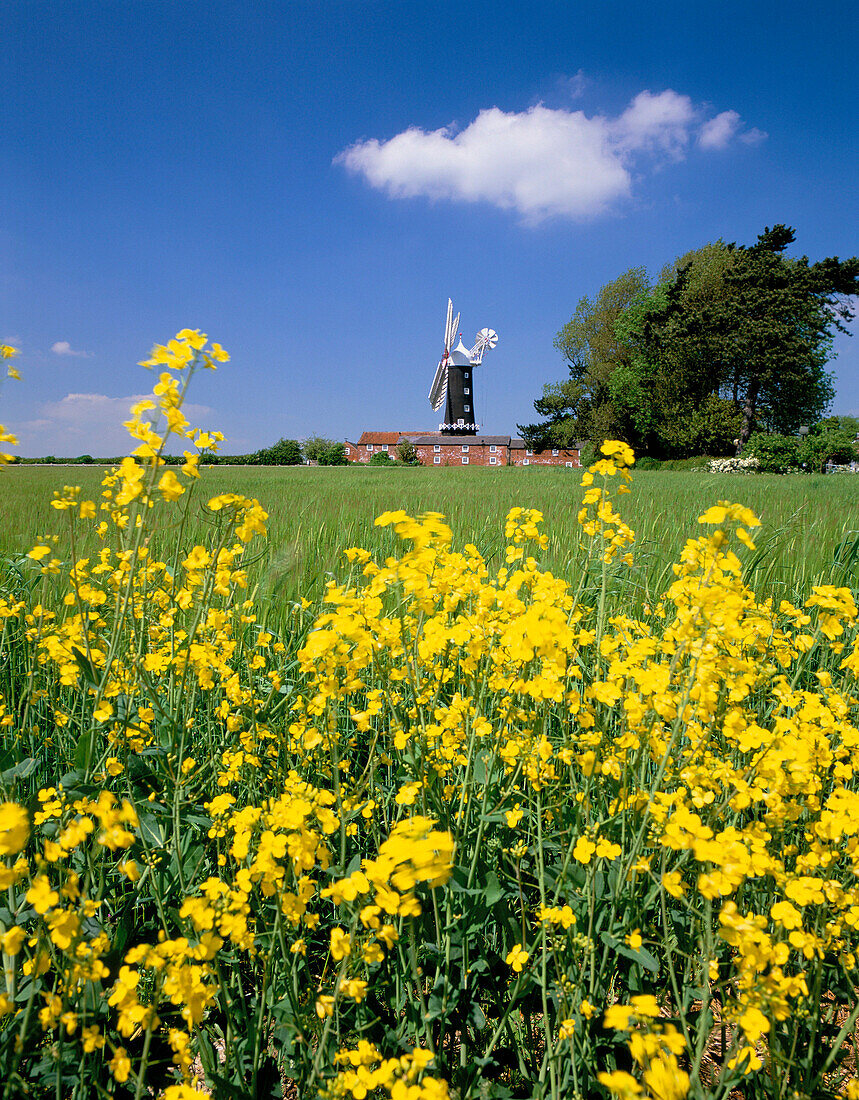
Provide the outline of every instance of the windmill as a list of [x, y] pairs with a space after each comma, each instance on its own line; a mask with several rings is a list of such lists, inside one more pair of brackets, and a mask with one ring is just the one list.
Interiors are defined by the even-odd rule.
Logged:
[[458, 343], [454, 347], [453, 342], [457, 335], [460, 313], [453, 317], [453, 304], [449, 298], [446, 318], [443, 355], [438, 365], [429, 396], [430, 404], [435, 412], [445, 407], [444, 421], [440, 426], [441, 434], [475, 434], [478, 429], [474, 409], [472, 368], [482, 363], [484, 351], [495, 347], [498, 339], [496, 331], [488, 328], [481, 329], [477, 334], [474, 346], [469, 350], [464, 346], [460, 332]]

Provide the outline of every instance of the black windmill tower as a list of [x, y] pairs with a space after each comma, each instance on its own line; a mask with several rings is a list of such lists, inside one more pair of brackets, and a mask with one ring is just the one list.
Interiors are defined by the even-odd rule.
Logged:
[[[475, 367], [480, 365], [485, 350], [495, 348], [498, 338], [494, 330], [484, 328], [478, 333], [474, 347], [470, 350], [465, 347], [458, 332], [459, 314], [454, 318], [452, 302], [449, 298], [448, 304], [443, 355], [438, 365], [429, 398], [433, 410], [438, 411], [444, 408], [444, 419], [439, 428], [441, 435], [475, 435], [479, 428], [475, 412], [473, 374]], [[453, 346], [458, 334], [458, 343]]]

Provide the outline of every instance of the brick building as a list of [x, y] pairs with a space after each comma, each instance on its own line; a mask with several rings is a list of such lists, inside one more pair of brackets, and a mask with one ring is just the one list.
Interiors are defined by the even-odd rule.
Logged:
[[395, 459], [398, 443], [405, 441], [413, 443], [421, 464], [427, 466], [559, 466], [580, 467], [580, 444], [573, 448], [536, 451], [527, 448], [523, 440], [508, 436], [472, 435], [453, 435], [436, 432], [363, 432], [357, 443], [345, 441], [346, 458], [351, 462], [368, 463], [375, 453], [385, 452]]

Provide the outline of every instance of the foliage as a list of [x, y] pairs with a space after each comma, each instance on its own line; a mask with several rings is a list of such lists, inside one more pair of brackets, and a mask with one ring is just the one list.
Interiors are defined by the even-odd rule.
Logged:
[[695, 408], [705, 396], [718, 395], [740, 413], [739, 446], [744, 445], [756, 424], [778, 432], [795, 432], [801, 423], [820, 419], [832, 399], [832, 382], [824, 367], [830, 356], [832, 331], [853, 315], [845, 296], [859, 294], [859, 257], [841, 261], [833, 257], [811, 264], [807, 257], [789, 258], [783, 254], [796, 237], [793, 230], [783, 225], [765, 229], [752, 246], [723, 245], [720, 241], [677, 262], [675, 275], [667, 281], [665, 303], [647, 312], [641, 323], [629, 330], [633, 345], [650, 364], [658, 364], [658, 374], [668, 366], [688, 393]]
[[829, 463], [846, 464], [857, 459], [856, 446], [848, 430], [826, 429], [819, 426], [805, 438], [755, 432], [750, 438], [745, 453], [758, 459], [758, 468], [761, 472], [782, 473], [797, 469], [803, 469], [815, 472], [823, 472]]
[[342, 443], [319, 436], [313, 436], [305, 440], [303, 446], [304, 455], [307, 460], [322, 465], [346, 465], [345, 447]]
[[825, 428], [822, 424], [816, 426], [805, 439], [801, 451], [802, 462], [810, 469], [822, 473], [828, 464], [847, 464], [857, 461], [859, 453], [853, 434], [850, 429], [834, 428]]
[[334, 442], [325, 450], [321, 452], [318, 461], [320, 466], [343, 466], [348, 465], [345, 446], [342, 442]]
[[377, 451], [372, 456], [367, 464], [376, 467], [381, 466], [385, 467], [395, 465], [394, 459], [389, 454], [387, 451]]
[[[614, 496], [630, 492], [631, 448], [614, 440], [582, 478], [581, 551], [570, 585], [539, 564], [549, 542], [539, 510], [514, 506], [504, 524], [501, 560], [492, 565], [471, 542], [459, 550], [441, 515], [386, 511], [375, 523], [397, 541], [394, 553], [351, 547], [320, 608], [298, 603], [277, 633], [249, 594], [248, 571], [269, 519], [257, 499], [225, 491], [205, 503], [205, 538], [195, 544], [186, 534], [199, 480], [194, 450], [177, 472], [160, 460], [171, 431], [204, 450], [213, 437], [188, 425], [181, 410], [193, 370], [227, 358], [201, 334], [186, 329], [147, 361], [163, 369], [151, 399], [137, 404], [129, 424], [136, 452], [104, 477], [98, 503], [70, 485], [55, 493], [51, 509], [66, 525], [63, 543], [47, 535], [6, 571], [2, 596], [0, 874], [3, 878], [0, 1061], [4, 1096], [163, 1095], [164, 1100], [277, 1096], [406, 1100], [636, 1096], [641, 1098], [835, 1096], [845, 1084], [845, 1039], [856, 1025], [859, 835], [859, 611], [846, 584], [816, 584], [799, 606], [758, 599], [742, 578], [759, 522], [749, 508], [721, 501], [698, 517], [703, 533], [687, 542], [660, 601], [634, 619], [623, 596], [637, 541]], [[153, 523], [162, 512], [176, 540], [161, 558], [150, 552]], [[102, 549], [83, 558], [76, 550], [94, 530]], [[859, 545], [839, 560], [845, 576]]]
[[785, 473], [789, 470], [801, 468], [801, 443], [799, 438], [760, 432], [751, 436], [745, 449], [744, 454], [757, 459], [757, 467], [762, 473]]
[[837, 415], [825, 418], [817, 423], [816, 428], [823, 430], [839, 430], [844, 432], [854, 439], [859, 439], [859, 417], [847, 415]]
[[256, 465], [299, 465], [302, 461], [302, 448], [298, 441], [291, 439], [281, 438], [277, 443], [268, 448], [261, 449], [248, 457], [248, 463]]
[[[622, 413], [610, 400], [612, 379], [619, 370], [624, 378], [630, 375], [630, 359], [627, 344], [617, 334], [617, 322], [626, 310], [650, 291], [650, 284], [644, 268], [633, 268], [602, 288], [593, 300], [582, 296], [572, 318], [556, 336], [555, 345], [567, 362], [570, 376], [567, 382], [545, 384], [542, 396], [534, 403], [536, 412], [546, 418], [542, 423], [518, 426], [527, 444], [535, 450], [574, 445], [578, 439], [595, 439], [597, 443], [613, 434], [623, 434]], [[630, 377], [626, 400], [634, 402], [635, 381]]]
[[398, 461], [406, 465], [414, 466], [420, 464], [420, 459], [416, 447], [411, 441], [403, 439], [397, 446], [397, 457]]
[[828, 258], [815, 263], [783, 254], [794, 239], [793, 229], [779, 225], [766, 229], [750, 247], [716, 241], [686, 254], [664, 270], [656, 287], [651, 287], [643, 269], [633, 269], [603, 288], [594, 300], [582, 299], [573, 318], [555, 339], [569, 366], [570, 380], [547, 385], [534, 407], [544, 420], [521, 428], [531, 445], [565, 444], [581, 436], [597, 442], [616, 434], [644, 453], [660, 457], [682, 457], [704, 453], [722, 456], [739, 451], [755, 428], [787, 434], [822, 418], [834, 394], [827, 368], [834, 328], [842, 331], [853, 313], [848, 298], [859, 293], [859, 259]]

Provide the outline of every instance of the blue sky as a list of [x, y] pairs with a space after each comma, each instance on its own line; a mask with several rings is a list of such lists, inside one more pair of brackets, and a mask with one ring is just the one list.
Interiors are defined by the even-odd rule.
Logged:
[[[543, 382], [566, 374], [551, 341], [580, 299], [633, 265], [656, 272], [678, 254], [718, 237], [749, 244], [764, 226], [784, 221], [797, 229], [796, 251], [814, 258], [858, 253], [854, 87], [855, 6], [770, 3], [523, 3], [314, 0], [191, 3], [180, 0], [5, 0], [0, 15], [4, 59], [0, 74], [0, 340], [20, 345], [23, 382], [3, 385], [1, 419], [19, 432], [23, 454], [107, 453], [122, 447], [121, 419], [130, 399], [149, 390], [152, 379], [135, 363], [181, 327], [201, 328], [231, 351], [232, 361], [201, 381], [192, 397], [201, 423], [225, 431], [227, 452], [254, 449], [286, 436], [356, 437], [362, 429], [432, 429], [438, 420], [425, 400], [440, 351], [447, 296], [453, 297], [467, 344], [484, 325], [501, 335], [476, 379], [476, 407], [486, 432], [512, 432], [531, 415]], [[859, 340], [838, 339], [836, 411], [859, 413]]]

